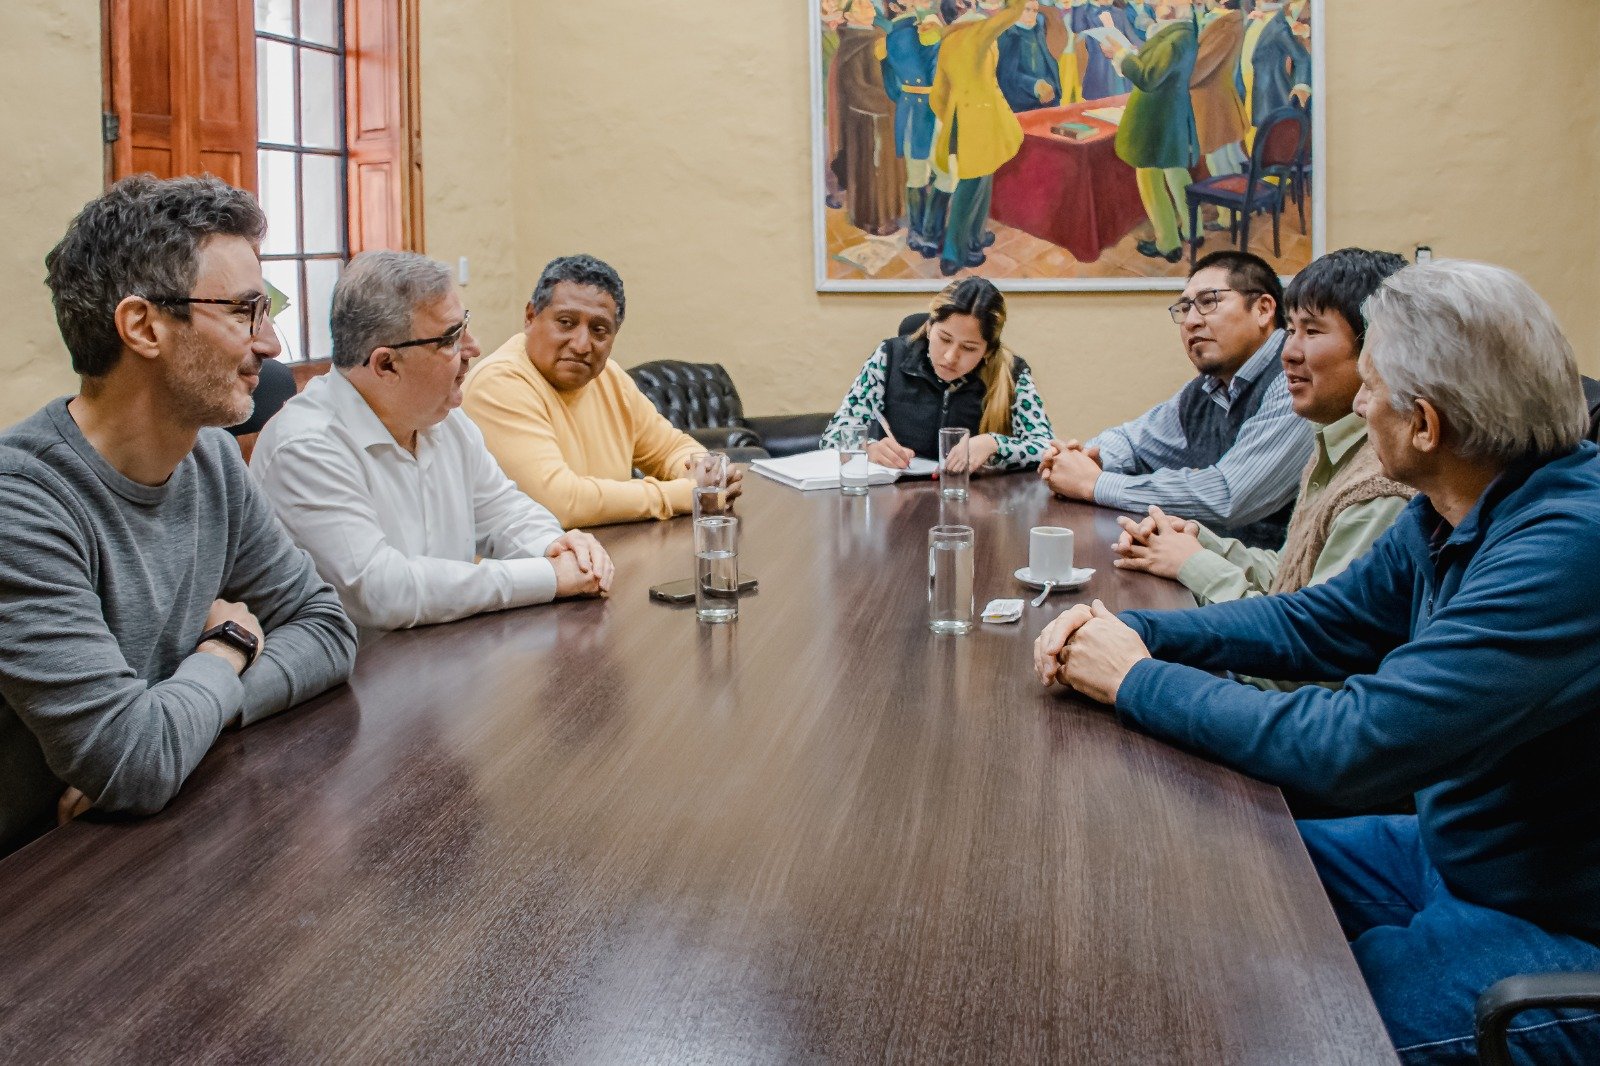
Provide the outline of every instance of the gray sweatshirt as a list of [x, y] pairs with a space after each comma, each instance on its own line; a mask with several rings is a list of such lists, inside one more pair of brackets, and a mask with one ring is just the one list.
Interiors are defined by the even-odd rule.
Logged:
[[[61, 398], [0, 436], [0, 855], [52, 824], [56, 801], [69, 784], [95, 799], [98, 810], [153, 813], [170, 801], [226, 725], [251, 723], [323, 692], [348, 677], [356, 647], [356, 632], [308, 556], [291, 543], [252, 481], [232, 440], [223, 431], [207, 429], [164, 486], [144, 486], [121, 475], [86, 441]], [[244, 602], [268, 635], [263, 652], [240, 677], [222, 657], [194, 651], [214, 599]]]

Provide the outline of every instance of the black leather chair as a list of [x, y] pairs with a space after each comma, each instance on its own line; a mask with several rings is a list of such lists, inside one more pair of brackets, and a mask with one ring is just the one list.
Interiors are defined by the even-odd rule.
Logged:
[[1511, 1066], [1513, 1061], [1507, 1045], [1507, 1029], [1516, 1016], [1530, 1009], [1600, 1009], [1600, 973], [1575, 972], [1520, 975], [1506, 978], [1493, 985], [1478, 998], [1476, 1006], [1476, 1028], [1478, 1057], [1483, 1066]]
[[254, 407], [251, 417], [244, 422], [229, 428], [228, 432], [237, 437], [259, 433], [268, 421], [298, 391], [292, 369], [275, 359], [263, 360], [258, 384], [253, 396]]
[[815, 449], [831, 415], [827, 413], [746, 417], [738, 392], [726, 370], [719, 364], [704, 364], [658, 359], [635, 366], [628, 371], [641, 390], [673, 425], [712, 449], [727, 452], [735, 462], [770, 456], [785, 456]]
[[1589, 427], [1588, 439], [1600, 444], [1600, 381], [1586, 377], [1582, 377], [1582, 385], [1588, 406], [1590, 422]]

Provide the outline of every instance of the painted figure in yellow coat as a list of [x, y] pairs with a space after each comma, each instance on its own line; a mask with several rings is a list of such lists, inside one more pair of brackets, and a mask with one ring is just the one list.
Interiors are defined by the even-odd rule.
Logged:
[[962, 9], [958, 17], [951, 18], [942, 40], [930, 101], [938, 123], [932, 160], [954, 182], [940, 262], [942, 274], [951, 275], [963, 268], [984, 263], [985, 229], [995, 172], [1018, 153], [1023, 139], [1022, 129], [1000, 89], [996, 73], [999, 35], [1019, 20], [1026, 0], [1006, 0], [1000, 9], [987, 15], [975, 5], [946, 0], [948, 10]]

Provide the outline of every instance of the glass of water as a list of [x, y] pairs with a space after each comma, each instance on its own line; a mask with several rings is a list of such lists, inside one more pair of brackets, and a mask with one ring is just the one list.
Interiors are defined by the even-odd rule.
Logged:
[[943, 498], [955, 500], [966, 500], [968, 496], [970, 469], [969, 429], [957, 427], [939, 429], [939, 475], [940, 493]]
[[722, 515], [708, 515], [694, 520], [694, 543], [696, 558], [696, 615], [700, 621], [714, 623], [733, 622], [738, 616], [738, 518]]
[[940, 525], [929, 530], [928, 594], [929, 628], [936, 633], [965, 634], [973, 628], [974, 608], [974, 529], [964, 525]]
[[841, 493], [848, 496], [864, 495], [867, 491], [869, 476], [869, 464], [866, 453], [867, 441], [867, 426], [860, 424], [849, 424], [842, 427], [839, 435], [840, 477]]
[[690, 457], [689, 476], [694, 480], [693, 505], [693, 516], [696, 521], [704, 516], [724, 515], [727, 511], [726, 490], [729, 464], [728, 455], [717, 452], [699, 452]]

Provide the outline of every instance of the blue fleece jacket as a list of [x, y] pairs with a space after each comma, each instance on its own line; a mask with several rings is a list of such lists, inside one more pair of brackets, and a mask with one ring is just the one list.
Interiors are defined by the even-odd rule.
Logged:
[[[1266, 780], [1333, 801], [1361, 805], [1414, 793], [1427, 854], [1458, 897], [1593, 939], [1600, 938], [1600, 449], [1586, 442], [1568, 454], [1511, 468], [1495, 482], [1454, 530], [1419, 496], [1370, 552], [1334, 579], [1298, 592], [1175, 612], [1128, 612], [1121, 617], [1143, 637], [1154, 658], [1135, 665], [1116, 695], [1119, 714], [1151, 733]], [[1202, 672], [1219, 669], [1292, 680], [1345, 680], [1341, 691], [1310, 687], [1287, 693], [1266, 692]]]

